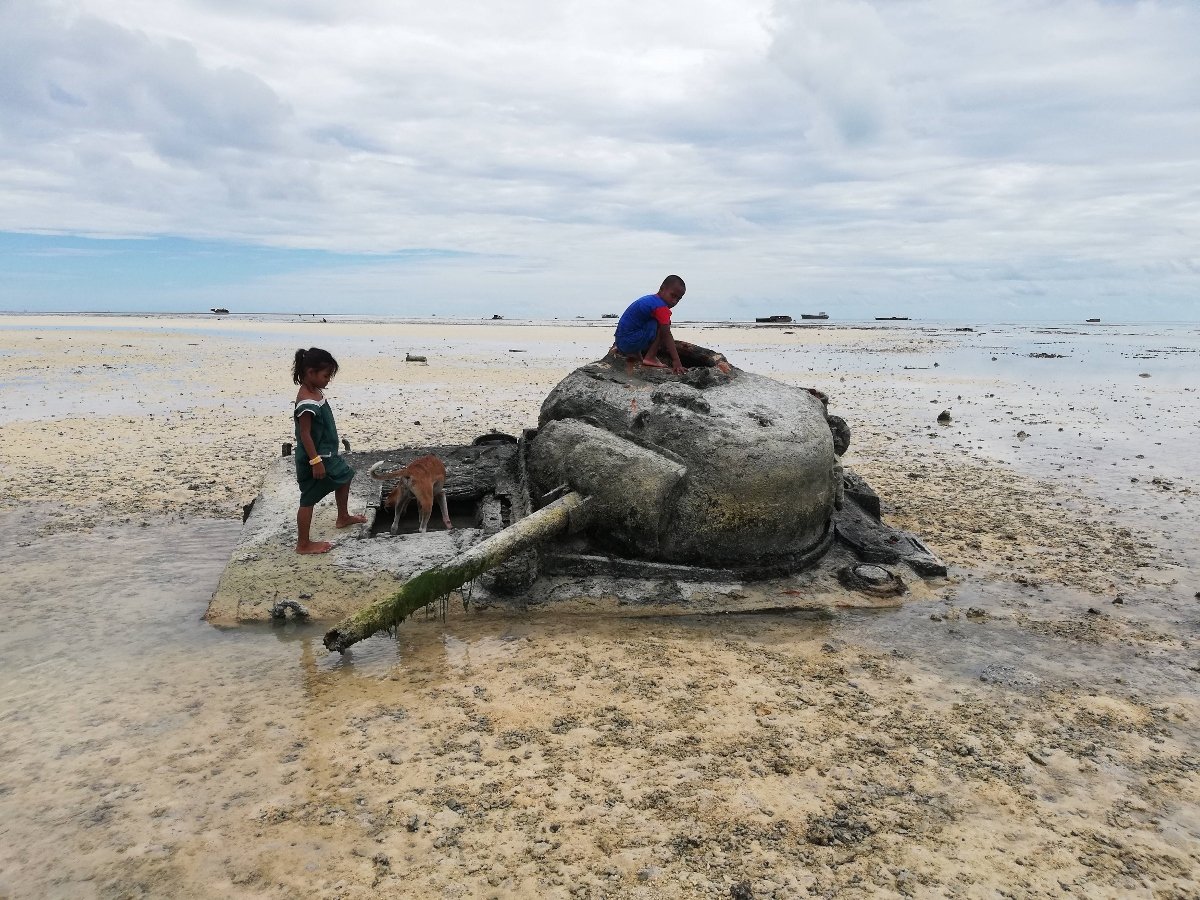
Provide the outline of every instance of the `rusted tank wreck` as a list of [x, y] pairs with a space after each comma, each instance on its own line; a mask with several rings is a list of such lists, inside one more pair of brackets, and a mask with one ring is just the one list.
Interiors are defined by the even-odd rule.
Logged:
[[[327, 648], [341, 651], [470, 582], [472, 601], [480, 605], [606, 607], [624, 612], [704, 612], [884, 604], [946, 572], [943, 564], [917, 537], [882, 523], [879, 499], [865, 481], [840, 463], [851, 437], [844, 420], [829, 414], [826, 395], [741, 370], [713, 350], [680, 344], [685, 373], [631, 366], [615, 353], [571, 372], [543, 401], [537, 427], [515, 436], [486, 434], [467, 446], [416, 447], [346, 455], [360, 474], [382, 458], [399, 465], [431, 452], [443, 459], [455, 530], [392, 534], [392, 510], [382, 504], [390, 486], [364, 477], [355, 480], [351, 503], [370, 507], [369, 522], [321, 557], [299, 557], [292, 551], [295, 492], [290, 457], [275, 463], [245, 524], [243, 538], [210, 605], [209, 618], [217, 623], [262, 620], [301, 606], [312, 618], [341, 621], [324, 636]], [[308, 586], [305, 598], [287, 595], [296, 583]]]

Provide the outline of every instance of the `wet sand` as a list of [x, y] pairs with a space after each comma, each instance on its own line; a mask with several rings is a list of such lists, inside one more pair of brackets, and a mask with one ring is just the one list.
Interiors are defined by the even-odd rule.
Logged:
[[[920, 533], [953, 567], [936, 598], [889, 611], [636, 620], [469, 611], [452, 604], [446, 620], [419, 618], [340, 657], [323, 652], [320, 625], [216, 630], [200, 621], [263, 467], [291, 437], [289, 356], [298, 345], [326, 346], [343, 365], [329, 392], [342, 433], [358, 448], [468, 440], [492, 427], [513, 433], [534, 422], [542, 396], [571, 368], [607, 348], [607, 328], [217, 321], [204, 319], [0, 317], [0, 529], [10, 573], [0, 588], [0, 897], [272, 896], [627, 897], [985, 896], [1192, 897], [1200, 890], [1200, 764], [1196, 464], [1200, 403], [1190, 381], [1200, 337], [1195, 330], [883, 329], [678, 329], [747, 368], [827, 392], [854, 432], [848, 460], [884, 497], [888, 521]], [[428, 356], [429, 366], [403, 362], [406, 351]]]

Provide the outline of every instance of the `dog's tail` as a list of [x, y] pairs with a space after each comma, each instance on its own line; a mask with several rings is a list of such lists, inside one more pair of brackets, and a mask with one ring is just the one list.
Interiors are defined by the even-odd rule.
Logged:
[[369, 473], [372, 478], [383, 481], [395, 480], [408, 473], [408, 466], [388, 471], [381, 471], [384, 467], [392, 464], [385, 460], [381, 460], [370, 467]]

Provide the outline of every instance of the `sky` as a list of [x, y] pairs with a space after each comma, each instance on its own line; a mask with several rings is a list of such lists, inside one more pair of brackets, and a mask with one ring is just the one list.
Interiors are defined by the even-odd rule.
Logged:
[[1107, 320], [1200, 321], [1200, 7], [1196, 0], [559, 0], [430, 3], [426, 0], [0, 0], [0, 311], [205, 311], [533, 317], [615, 314], [674, 272], [689, 283], [678, 319], [736, 319], [826, 311], [834, 321], [903, 314], [918, 319], [1013, 321]]

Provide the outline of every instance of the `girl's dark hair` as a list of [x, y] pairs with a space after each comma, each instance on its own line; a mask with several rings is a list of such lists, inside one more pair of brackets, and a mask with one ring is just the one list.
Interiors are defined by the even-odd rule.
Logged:
[[338, 372], [338, 363], [330, 353], [324, 349], [312, 347], [306, 350], [300, 349], [296, 351], [293, 369], [293, 382], [298, 385], [302, 383], [304, 375], [308, 370], [319, 370], [330, 369], [333, 376]]

